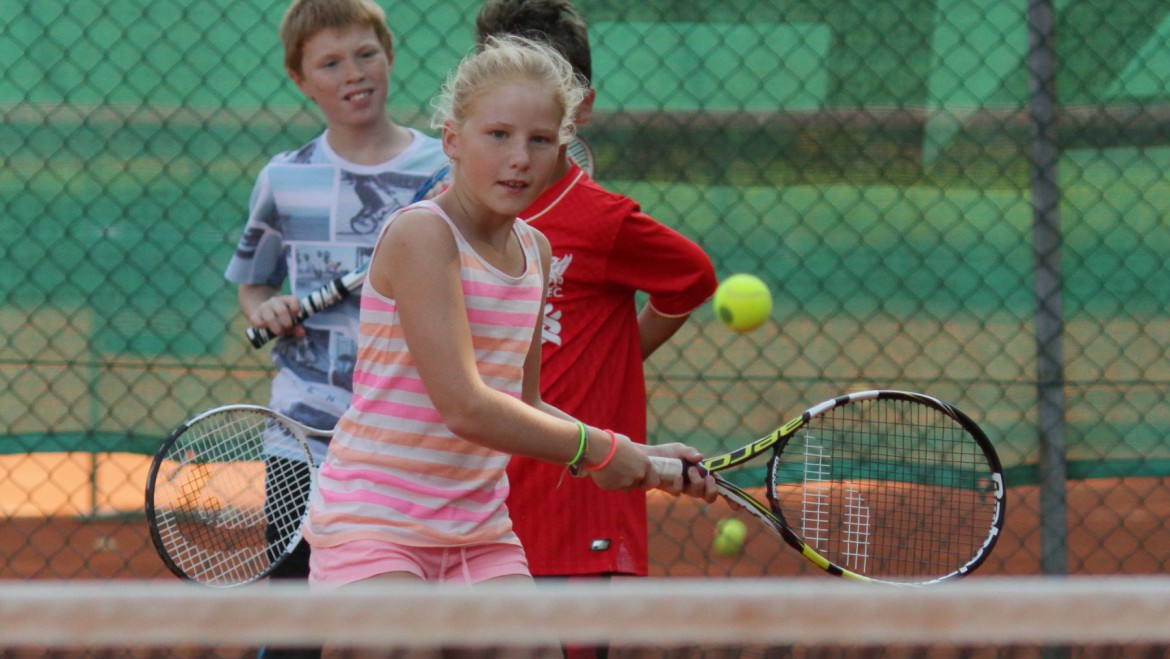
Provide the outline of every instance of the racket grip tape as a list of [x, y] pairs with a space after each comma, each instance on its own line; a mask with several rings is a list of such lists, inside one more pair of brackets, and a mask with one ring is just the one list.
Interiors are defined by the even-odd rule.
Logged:
[[[299, 304], [300, 309], [295, 319], [296, 324], [300, 324], [311, 315], [345, 300], [350, 294], [350, 290], [346, 285], [344, 278], [337, 278], [306, 296], [300, 299]], [[260, 348], [278, 335], [266, 327], [257, 328], [251, 326], [246, 333], [253, 348]]]
[[684, 477], [684, 484], [689, 482], [686, 468], [690, 465], [681, 459], [652, 456], [650, 458], [653, 467], [661, 479], [666, 480], [672, 480], [680, 475]]

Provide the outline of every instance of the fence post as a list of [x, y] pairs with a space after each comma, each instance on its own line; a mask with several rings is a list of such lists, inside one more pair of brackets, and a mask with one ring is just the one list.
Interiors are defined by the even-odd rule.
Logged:
[[1060, 151], [1056, 112], [1053, 0], [1029, 0], [1027, 17], [1029, 41], [1027, 60], [1029, 75], [1029, 117], [1032, 128], [1031, 184], [1033, 203], [1034, 288], [1036, 309], [1035, 332], [1037, 347], [1037, 393], [1040, 452], [1039, 463], [1041, 506], [1041, 571], [1047, 575], [1063, 575], [1068, 573], [1067, 518], [1065, 452], [1062, 297], [1060, 203], [1058, 168]]

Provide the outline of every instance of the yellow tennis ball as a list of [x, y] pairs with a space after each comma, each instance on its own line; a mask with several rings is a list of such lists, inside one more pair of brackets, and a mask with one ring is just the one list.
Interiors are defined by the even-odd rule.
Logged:
[[728, 557], [735, 556], [742, 552], [747, 532], [747, 527], [742, 521], [736, 518], [723, 518], [717, 523], [715, 537], [713, 543], [713, 551], [718, 555]]
[[729, 276], [718, 287], [714, 296], [714, 306], [719, 319], [730, 328], [738, 332], [752, 331], [762, 325], [770, 316], [773, 302], [771, 292], [762, 280], [751, 274], [741, 273]]

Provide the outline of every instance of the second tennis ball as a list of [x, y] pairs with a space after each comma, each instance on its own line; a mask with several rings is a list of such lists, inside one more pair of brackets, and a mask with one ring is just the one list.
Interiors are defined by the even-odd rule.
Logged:
[[744, 273], [730, 275], [720, 284], [715, 293], [713, 302], [719, 319], [730, 328], [738, 332], [752, 331], [762, 325], [769, 317], [772, 309], [772, 295], [766, 284], [756, 276]]
[[712, 547], [713, 551], [720, 556], [729, 557], [737, 555], [742, 551], [747, 532], [747, 527], [740, 519], [730, 517], [719, 520], [716, 526], [715, 536]]

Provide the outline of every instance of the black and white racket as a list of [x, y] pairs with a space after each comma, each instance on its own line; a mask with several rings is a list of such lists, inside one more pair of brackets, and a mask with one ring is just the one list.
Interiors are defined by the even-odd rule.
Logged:
[[[698, 466], [715, 475], [720, 494], [764, 523], [811, 562], [832, 575], [862, 581], [923, 585], [969, 575], [987, 558], [997, 541], [1004, 522], [1005, 492], [1003, 469], [993, 446], [975, 422], [953, 406], [924, 394], [896, 391], [866, 391], [833, 398], [812, 407], [764, 437], [731, 452], [702, 460]], [[767, 504], [718, 474], [770, 453], [764, 482]], [[674, 478], [685, 466], [678, 460], [654, 461], [662, 477]]]
[[[323, 310], [342, 302], [361, 287], [365, 280], [369, 263], [329, 282], [300, 299], [296, 323], [301, 324], [309, 317]], [[440, 192], [449, 184], [450, 164], [445, 164], [430, 175], [416, 191], [409, 203], [415, 203], [432, 197]], [[260, 348], [278, 335], [266, 327], [251, 327], [246, 330], [247, 337], [253, 348]]]
[[211, 586], [225, 587], [251, 583], [268, 575], [299, 543], [308, 498], [316, 482], [316, 470], [308, 443], [310, 437], [330, 438], [331, 432], [311, 428], [277, 412], [254, 405], [231, 405], [208, 410], [184, 422], [166, 438], [152, 461], [146, 481], [145, 512], [153, 542], [164, 563], [176, 576]]

